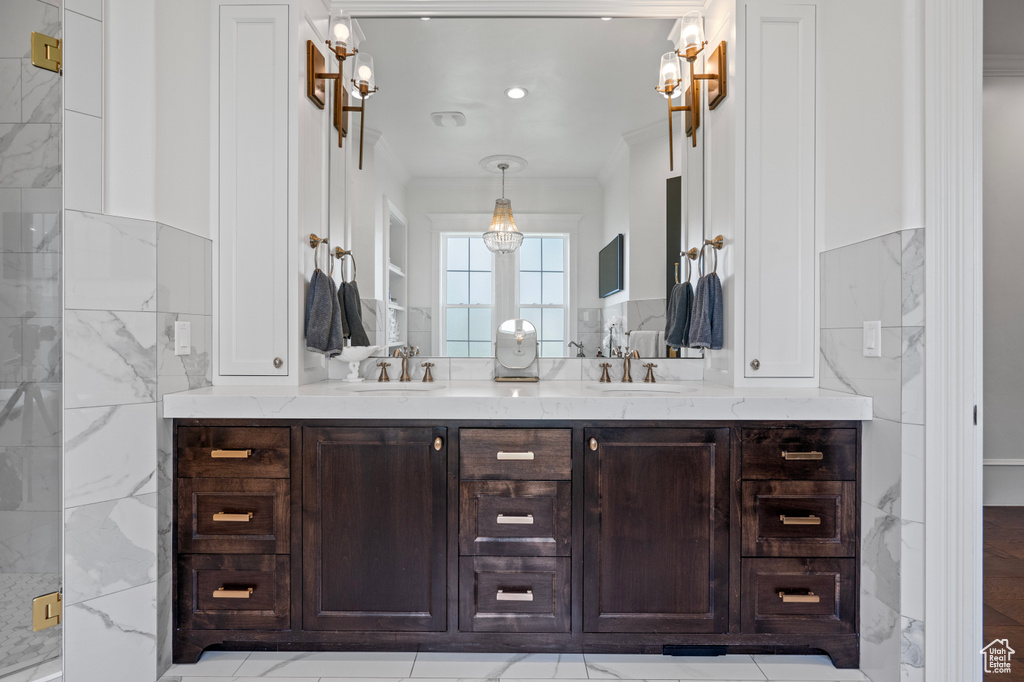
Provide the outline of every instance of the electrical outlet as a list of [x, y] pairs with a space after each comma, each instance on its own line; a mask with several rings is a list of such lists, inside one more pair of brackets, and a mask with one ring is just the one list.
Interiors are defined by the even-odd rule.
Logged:
[[865, 321], [863, 324], [863, 353], [864, 357], [881, 357], [881, 321]]
[[191, 323], [188, 321], [175, 321], [174, 326], [174, 353], [178, 356], [191, 354]]

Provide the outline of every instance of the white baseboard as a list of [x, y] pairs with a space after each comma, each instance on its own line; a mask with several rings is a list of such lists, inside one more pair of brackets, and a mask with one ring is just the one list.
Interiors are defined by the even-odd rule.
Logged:
[[1024, 506], [1024, 459], [984, 459], [983, 504], [987, 506]]

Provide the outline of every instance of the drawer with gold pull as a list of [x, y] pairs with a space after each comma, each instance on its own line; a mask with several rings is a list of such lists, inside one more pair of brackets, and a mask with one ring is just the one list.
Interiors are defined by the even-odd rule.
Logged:
[[742, 630], [745, 634], [764, 633], [786, 633], [790, 634], [811, 633], [836, 634], [855, 632], [856, 594], [856, 559], [824, 559], [742, 559]]
[[744, 556], [854, 556], [856, 548], [856, 486], [854, 482], [830, 481], [744, 481], [742, 488], [742, 548]]
[[460, 474], [462, 479], [541, 480], [569, 480], [571, 473], [571, 429], [460, 429], [459, 436], [460, 458]]
[[459, 605], [459, 630], [466, 632], [570, 632], [570, 561], [568, 557], [477, 557], [460, 558]]
[[290, 457], [290, 429], [281, 427], [182, 427], [177, 430], [177, 475], [181, 477], [270, 478], [285, 478], [289, 477]]
[[184, 553], [247, 553], [284, 554], [289, 552], [289, 482], [284, 479], [213, 479], [183, 478], [178, 480], [178, 551]]
[[742, 464], [742, 477], [749, 480], [855, 480], [857, 468], [857, 450], [858, 434], [856, 428], [743, 428], [741, 438]]
[[519, 556], [568, 556], [570, 552], [571, 518], [571, 484], [567, 481], [463, 481], [460, 485], [460, 553], [464, 555]]
[[181, 627], [192, 629], [288, 629], [290, 622], [290, 560], [288, 556], [270, 555], [191, 555], [180, 557], [178, 580]]

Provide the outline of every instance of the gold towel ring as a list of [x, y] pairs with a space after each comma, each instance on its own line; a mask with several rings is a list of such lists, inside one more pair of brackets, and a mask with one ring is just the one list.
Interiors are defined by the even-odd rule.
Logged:
[[[691, 265], [691, 261], [696, 260], [699, 255], [695, 246], [688, 251], [684, 252], [680, 252], [680, 258], [685, 260], [686, 268], [686, 277], [685, 281], [689, 282], [692, 274]], [[675, 278], [676, 284], [680, 284], [681, 282], [679, 278], [679, 263], [675, 263]]]
[[724, 242], [724, 237], [720, 235], [711, 240], [705, 239], [700, 251], [698, 266], [698, 270], [702, 278], [705, 274], [704, 259], [705, 248], [709, 246], [713, 248], [714, 258], [714, 263], [712, 273], [717, 274], [718, 257], [717, 252], [723, 248]]
[[348, 255], [352, 263], [352, 277], [349, 281], [345, 279], [344, 270], [344, 265], [341, 266], [341, 273], [342, 281], [346, 283], [351, 283], [356, 280], [357, 270], [356, 262], [353, 254], [351, 250], [345, 250], [340, 247], [335, 247], [334, 252], [334, 257], [339, 260]]

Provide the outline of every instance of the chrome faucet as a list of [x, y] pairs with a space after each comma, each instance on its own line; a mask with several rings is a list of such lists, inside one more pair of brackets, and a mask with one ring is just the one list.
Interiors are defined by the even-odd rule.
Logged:
[[404, 346], [396, 349], [394, 353], [394, 357], [401, 358], [401, 369], [400, 382], [410, 382], [411, 380], [408, 370], [409, 359], [419, 354], [419, 349], [415, 346]]
[[639, 352], [636, 350], [630, 351], [627, 345], [623, 358], [623, 368], [624, 374], [621, 382], [633, 383], [631, 375], [631, 359], [635, 358], [639, 359]]
[[567, 347], [574, 347], [578, 348], [576, 357], [585, 357], [584, 348], [583, 344], [579, 342], [569, 342]]

